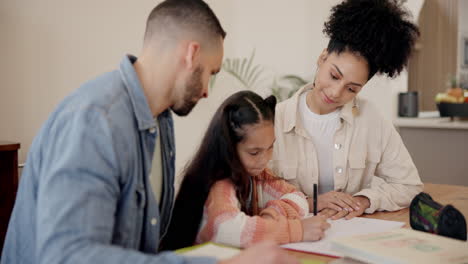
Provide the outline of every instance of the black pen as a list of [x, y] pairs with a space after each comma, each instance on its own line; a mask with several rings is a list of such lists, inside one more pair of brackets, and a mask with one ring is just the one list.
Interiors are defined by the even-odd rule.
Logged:
[[313, 212], [314, 216], [317, 215], [317, 194], [318, 196], [317, 184], [314, 184], [313, 189]]

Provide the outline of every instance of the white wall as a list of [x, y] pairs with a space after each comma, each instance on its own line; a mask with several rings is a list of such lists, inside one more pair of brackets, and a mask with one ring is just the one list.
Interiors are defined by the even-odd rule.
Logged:
[[[146, 16], [158, 1], [142, 0], [137, 1], [111, 0], [94, 1], [90, 0], [74, 1], [45, 0], [41, 1], [11, 0], [1, 0], [0, 5], [0, 55], [2, 59], [0, 74], [2, 85], [0, 89], [0, 139], [22, 142], [19, 162], [24, 162], [32, 140], [50, 113], [61, 100], [82, 83], [104, 72], [116, 68], [122, 56], [126, 53], [138, 54], [141, 45]], [[246, 57], [256, 48], [256, 63], [264, 65], [266, 72], [265, 77], [270, 79], [272, 75], [294, 74], [311, 79], [315, 71], [317, 57], [328, 43], [322, 33], [323, 24], [329, 13], [330, 8], [340, 0], [313, 1], [307, 0], [281, 1], [253, 0], [220, 1], [208, 0], [228, 33], [225, 43], [225, 57]], [[202, 100], [188, 117], [176, 118], [177, 170], [181, 168], [193, 154], [213, 113], [224, 98], [241, 88], [237, 81], [221, 72], [208, 99]], [[407, 78], [405, 73], [394, 81], [376, 77], [363, 91], [361, 95], [375, 101], [387, 118], [396, 117], [396, 92], [407, 90]], [[270, 83], [266, 81], [256, 91], [265, 96], [269, 91], [265, 88]]]
[[136, 6], [132, 1], [119, 0], [114, 1], [96, 1], [92, 0], [70, 1], [48, 0], [38, 1], [16, 0], [1, 0], [0, 5], [0, 56], [3, 60], [0, 64], [0, 139], [4, 140], [17, 141], [21, 143], [19, 162], [24, 162], [32, 140], [49, 114], [64, 97], [85, 81], [97, 75], [115, 68], [125, 53], [137, 53], [141, 47], [146, 17], [155, 3], [151, 0], [140, 0]]

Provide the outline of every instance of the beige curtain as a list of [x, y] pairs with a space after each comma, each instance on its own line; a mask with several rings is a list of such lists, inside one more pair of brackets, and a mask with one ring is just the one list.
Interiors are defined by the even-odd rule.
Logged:
[[420, 14], [419, 21], [421, 36], [415, 47], [415, 52], [410, 60], [408, 69], [409, 79], [409, 91], [418, 91], [419, 95], [420, 111], [431, 111], [437, 109], [434, 99], [436, 94], [443, 91], [448, 87], [447, 82], [451, 76], [455, 76], [457, 69], [458, 19], [458, 0], [426, 0]]

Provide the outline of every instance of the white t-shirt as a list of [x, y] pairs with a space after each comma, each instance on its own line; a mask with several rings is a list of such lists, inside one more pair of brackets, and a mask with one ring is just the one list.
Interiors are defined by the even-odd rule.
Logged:
[[320, 115], [313, 112], [307, 107], [306, 97], [307, 93], [303, 93], [300, 98], [299, 103], [299, 108], [302, 122], [316, 149], [317, 153], [319, 168], [318, 190], [320, 194], [334, 190], [333, 149], [335, 131], [340, 127], [340, 109], [337, 110], [328, 114]]
[[152, 166], [150, 174], [150, 182], [153, 192], [154, 196], [159, 204], [161, 201], [162, 188], [163, 180], [163, 174], [161, 146], [161, 136], [159, 127], [159, 123], [157, 118], [155, 118], [156, 123], [156, 127], [155, 127], [157, 135], [152, 163]]

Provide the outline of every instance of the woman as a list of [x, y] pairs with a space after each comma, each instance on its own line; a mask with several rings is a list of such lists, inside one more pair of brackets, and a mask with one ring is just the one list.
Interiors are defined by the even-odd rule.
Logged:
[[408, 13], [400, 7], [398, 1], [386, 0], [346, 0], [332, 8], [332, 13], [323, 31], [330, 37], [329, 45], [320, 55], [317, 62], [317, 70], [314, 82], [302, 88], [291, 98], [277, 105], [275, 126], [276, 138], [274, 157], [274, 169], [277, 174], [296, 186], [311, 197], [314, 183], [319, 185], [318, 209], [322, 214], [335, 219], [344, 217], [348, 219], [366, 213], [372, 213], [377, 210], [394, 211], [408, 206], [413, 197], [422, 190], [422, 184], [414, 164], [399, 135], [391, 123], [383, 119], [376, 109], [371, 103], [357, 97], [364, 85], [376, 74], [384, 74], [390, 77], [397, 76], [407, 63], [414, 43], [419, 34], [418, 27], [407, 20]]
[[318, 240], [324, 236], [324, 230], [330, 226], [323, 217], [302, 218], [308, 214], [308, 204], [304, 194], [285, 181], [274, 176], [266, 167], [271, 158], [275, 139], [274, 130], [274, 113], [276, 100], [272, 95], [265, 100], [252, 91], [241, 91], [226, 99], [215, 114], [204, 137], [200, 148], [187, 168], [176, 200], [169, 230], [162, 243], [164, 249], [175, 249], [209, 241], [240, 247], [247, 247], [254, 243], [265, 240], [272, 240], [280, 244], [292, 242]]

